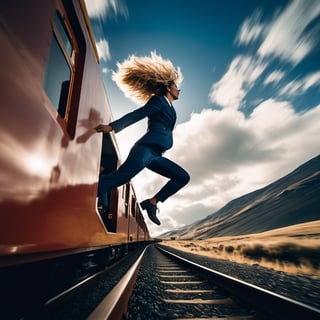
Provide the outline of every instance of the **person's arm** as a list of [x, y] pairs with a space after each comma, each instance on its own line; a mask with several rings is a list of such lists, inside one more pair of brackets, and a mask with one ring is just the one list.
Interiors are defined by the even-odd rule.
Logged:
[[101, 124], [96, 127], [95, 128], [97, 132], [109, 132], [113, 130], [117, 133], [118, 132], [134, 123], [138, 121], [159, 111], [161, 107], [161, 101], [160, 97], [156, 96], [153, 96], [147, 103], [146, 105], [131, 112], [125, 115], [119, 119], [112, 122], [108, 125], [105, 125]]

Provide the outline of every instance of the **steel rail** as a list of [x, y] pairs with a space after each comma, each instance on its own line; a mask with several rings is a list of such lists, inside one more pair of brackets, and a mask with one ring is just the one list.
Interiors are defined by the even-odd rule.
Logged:
[[228, 291], [247, 304], [256, 308], [271, 316], [271, 319], [310, 320], [316, 320], [320, 319], [320, 310], [306, 304], [267, 290], [217, 271], [211, 269], [179, 256], [157, 245], [156, 244], [157, 249], [161, 252], [191, 267], [207, 277], [211, 281]]
[[123, 319], [123, 315], [126, 313], [129, 299], [130, 298], [134, 283], [142, 260], [147, 248], [144, 249], [144, 250], [136, 261], [118, 283], [102, 301], [90, 315], [87, 319], [90, 320], [99, 320], [106, 319], [119, 320]]

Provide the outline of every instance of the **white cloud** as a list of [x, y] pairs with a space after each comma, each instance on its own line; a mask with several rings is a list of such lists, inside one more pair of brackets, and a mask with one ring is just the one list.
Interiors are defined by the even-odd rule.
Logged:
[[128, 10], [126, 5], [124, 1], [116, 0], [85, 0], [86, 5], [88, 13], [90, 17], [91, 18], [95, 18], [103, 20], [107, 17], [115, 17], [119, 15], [126, 17], [128, 16]]
[[290, 82], [283, 87], [280, 92], [281, 95], [292, 96], [297, 96], [303, 94], [309, 89], [312, 87], [320, 85], [320, 71], [319, 71], [309, 74], [302, 78], [298, 80], [294, 80]]
[[276, 70], [269, 74], [269, 76], [265, 79], [264, 84], [266, 85], [272, 83], [277, 83], [281, 80], [282, 80], [285, 75], [286, 74], [282, 71]]
[[314, 73], [308, 75], [304, 78], [303, 91], [305, 91], [314, 86], [320, 86], [320, 71], [318, 71]]
[[258, 39], [261, 35], [265, 27], [264, 25], [260, 24], [261, 16], [261, 11], [257, 9], [252, 16], [244, 21], [241, 27], [235, 40], [236, 45], [237, 44], [242, 44], [247, 45], [252, 42], [253, 42]]
[[285, 10], [270, 23], [270, 30], [260, 47], [257, 53], [262, 57], [277, 57], [283, 60], [288, 61], [295, 65], [301, 61], [305, 56], [309, 54], [314, 47], [318, 44], [319, 38], [317, 29], [311, 27], [312, 22], [320, 15], [320, 1], [316, 0], [311, 0], [307, 1], [303, 0], [294, 0]]
[[[300, 0], [294, 0], [281, 12], [276, 15], [271, 22], [264, 24], [260, 23], [261, 17], [261, 11], [255, 11], [252, 16], [244, 21], [235, 39], [235, 43], [246, 45], [254, 41], [262, 40], [257, 56], [238, 56], [233, 59], [226, 73], [222, 76], [220, 80], [212, 85], [209, 95], [211, 102], [225, 108], [229, 108], [240, 109], [247, 92], [254, 87], [262, 74], [271, 64], [276, 57], [289, 62], [296, 64], [302, 60], [315, 47], [319, 40], [316, 31], [316, 27], [312, 27], [312, 23], [320, 14], [320, 1], [314, 0], [307, 2]], [[299, 80], [295, 80], [287, 84], [279, 94], [292, 95], [303, 92], [312, 86], [319, 82], [319, 74], [315, 73], [307, 79]], [[275, 70], [265, 79], [264, 84], [279, 82], [285, 75], [282, 71]]]
[[294, 110], [292, 106], [287, 102], [280, 102], [273, 99], [268, 99], [270, 100], [263, 101], [260, 105], [255, 108], [251, 114], [247, 123], [254, 134], [261, 139], [265, 139], [279, 132], [279, 130], [287, 129], [290, 123], [296, 118], [294, 114]]
[[301, 81], [298, 81], [294, 80], [288, 83], [281, 89], [280, 94], [281, 95], [293, 96], [297, 94], [300, 90], [302, 85]]
[[237, 109], [240, 107], [241, 103], [247, 92], [254, 84], [255, 82], [266, 68], [266, 65], [260, 61], [255, 59], [248, 56], [238, 56], [233, 59], [230, 65], [228, 70], [222, 78], [216, 83], [212, 87], [209, 95], [211, 102], [223, 107], [228, 108], [232, 108]]
[[[295, 113], [294, 108], [287, 102], [268, 99], [257, 106], [249, 117], [245, 118], [242, 113], [234, 109], [212, 110], [208, 109], [193, 115], [189, 121], [178, 125], [175, 132], [175, 141], [174, 148], [165, 155], [185, 168], [191, 175], [191, 182], [159, 207], [163, 210], [159, 216], [163, 224], [160, 228], [148, 223], [151, 232], [157, 235], [167, 230], [183, 226], [187, 222], [198, 220], [219, 209], [229, 201], [235, 198], [264, 186], [283, 176], [304, 162], [319, 154], [320, 146], [320, 141], [318, 137], [320, 126], [320, 105], [302, 114]], [[152, 196], [166, 181], [157, 175], [145, 171], [139, 178], [143, 192], [143, 196]]]
[[111, 56], [108, 41], [105, 39], [100, 39], [96, 44], [99, 56], [101, 60], [107, 61], [111, 59]]
[[[190, 183], [165, 202], [159, 205], [161, 212], [159, 216], [162, 223], [159, 228], [146, 219], [150, 232], [154, 236], [190, 223], [216, 211], [232, 199], [262, 187], [288, 173], [304, 162], [319, 154], [320, 105], [303, 113], [297, 113], [292, 105], [285, 100], [269, 99], [262, 95], [255, 99], [261, 101], [246, 118], [240, 110], [247, 93], [260, 81], [264, 72], [269, 71], [263, 83], [279, 83], [285, 76], [284, 72], [279, 70], [265, 70], [274, 64], [274, 58], [279, 58], [294, 65], [301, 61], [314, 47], [318, 43], [311, 23], [320, 13], [320, 1], [294, 0], [269, 23], [260, 23], [261, 15], [258, 11], [249, 19], [244, 22], [235, 40], [236, 44], [247, 45], [255, 42], [259, 48], [257, 56], [239, 55], [234, 58], [220, 80], [212, 85], [209, 95], [211, 102], [222, 107], [221, 110], [204, 109], [199, 113], [192, 114], [190, 120], [177, 126], [174, 133], [175, 141], [173, 149], [168, 151], [165, 155], [185, 168], [191, 175]], [[138, 199], [142, 199], [153, 196], [167, 180], [162, 177], [147, 170], [145, 170], [133, 179]], [[309, 89], [319, 84], [320, 72], [315, 72], [288, 83], [280, 93], [289, 95], [305, 93]], [[126, 142], [134, 138], [126, 131]], [[279, 97], [278, 92], [274, 92], [273, 97]], [[258, 41], [262, 41], [260, 48]]]

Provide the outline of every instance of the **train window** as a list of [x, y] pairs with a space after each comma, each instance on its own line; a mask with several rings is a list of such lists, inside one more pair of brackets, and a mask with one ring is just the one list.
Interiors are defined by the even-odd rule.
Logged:
[[60, 36], [66, 50], [70, 58], [73, 51], [73, 45], [72, 45], [70, 37], [64, 25], [60, 14], [58, 13], [60, 12], [56, 12], [54, 18], [54, 22], [57, 29], [58, 33]]
[[66, 117], [65, 116], [68, 94], [71, 75], [71, 69], [64, 56], [58, 42], [54, 34], [53, 36], [49, 59], [47, 67], [44, 85], [45, 90], [53, 105], [56, 109], [62, 118]]
[[[72, 91], [75, 83], [76, 57], [76, 53], [79, 51], [75, 36], [68, 17], [63, 5], [58, 2], [57, 9], [52, 20], [52, 36], [50, 50], [43, 83], [44, 88], [53, 106], [61, 117], [68, 121], [70, 104], [72, 103], [71, 91]], [[73, 133], [71, 128], [71, 133]]]
[[127, 196], [128, 190], [127, 192], [128, 188], [128, 184], [125, 184], [122, 189], [122, 197], [125, 201]]
[[125, 217], [128, 218], [129, 214], [129, 205], [130, 189], [130, 184], [128, 183], [126, 183], [125, 188]]
[[132, 197], [131, 202], [131, 214], [134, 218], [135, 217], [136, 209], [136, 201], [135, 197]]

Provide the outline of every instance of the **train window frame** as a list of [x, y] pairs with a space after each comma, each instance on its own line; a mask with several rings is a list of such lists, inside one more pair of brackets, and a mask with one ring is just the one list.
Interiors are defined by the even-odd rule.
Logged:
[[[51, 103], [53, 108], [57, 111], [60, 125], [66, 130], [72, 140], [74, 139], [79, 106], [82, 76], [84, 69], [84, 65], [86, 50], [86, 45], [83, 32], [76, 13], [72, 3], [64, 0], [57, 0], [50, 23], [52, 30], [50, 49], [45, 71], [43, 83], [43, 88]], [[59, 101], [61, 100], [61, 110], [59, 107], [60, 101], [57, 106], [57, 98], [53, 102], [46, 88], [46, 83], [49, 77], [54, 78], [51, 74], [56, 72], [51, 68], [50, 70], [50, 57], [53, 46], [55, 42], [58, 45], [65, 62], [68, 66], [70, 71], [70, 78], [64, 82], [58, 81], [54, 84], [59, 87], [60, 84]], [[65, 40], [70, 41], [72, 48], [71, 53], [65, 45]], [[67, 36], [59, 34], [64, 32]]]
[[125, 197], [124, 201], [125, 207], [125, 217], [127, 218], [129, 217], [129, 213], [130, 199], [129, 200], [130, 196], [131, 186], [129, 182], [125, 184]]
[[132, 195], [131, 202], [131, 213], [132, 217], [135, 217], [136, 215], [136, 198], [133, 196]]

